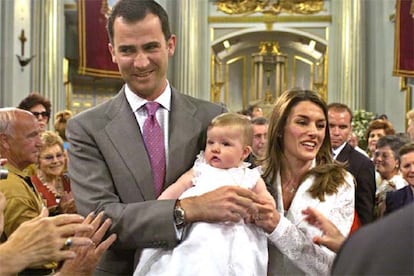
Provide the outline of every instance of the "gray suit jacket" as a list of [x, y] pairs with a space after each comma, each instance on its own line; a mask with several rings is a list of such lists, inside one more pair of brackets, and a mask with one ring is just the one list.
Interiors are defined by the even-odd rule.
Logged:
[[[67, 127], [67, 137], [70, 143], [68, 151], [70, 161], [68, 167], [72, 188], [79, 213], [85, 215], [92, 211], [104, 211], [106, 215], [112, 219], [111, 233], [115, 232], [118, 236], [117, 241], [103, 257], [97, 269], [98, 275], [131, 275], [134, 269], [134, 252], [146, 247], [174, 247], [177, 243], [176, 232], [173, 220], [173, 212], [174, 200], [156, 201], [150, 164], [136, 118], [127, 101], [123, 88], [116, 96], [102, 104], [79, 114], [69, 121]], [[196, 156], [205, 145], [205, 131], [212, 118], [227, 110], [217, 105], [181, 94], [172, 88], [171, 108], [169, 118], [169, 133], [168, 162], [164, 189], [192, 166]]]
[[350, 236], [338, 253], [332, 269], [331, 275], [414, 275], [414, 234], [414, 204], [412, 203], [366, 226], [364, 226]]

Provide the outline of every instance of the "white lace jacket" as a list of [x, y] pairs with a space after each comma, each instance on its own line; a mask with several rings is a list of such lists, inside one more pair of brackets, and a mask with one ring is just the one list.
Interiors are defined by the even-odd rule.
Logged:
[[299, 187], [289, 209], [285, 214], [283, 203], [280, 176], [279, 174], [273, 187], [276, 189], [276, 200], [277, 208], [281, 216], [280, 222], [273, 232], [268, 235], [269, 241], [269, 262], [268, 275], [329, 275], [332, 264], [336, 254], [325, 247], [317, 245], [312, 242], [312, 238], [316, 235], [321, 235], [321, 231], [315, 227], [311, 226], [304, 220], [304, 216], [301, 211], [309, 206], [314, 208], [321, 212], [336, 225], [343, 235], [347, 236], [351, 228], [354, 217], [354, 192], [355, 188], [352, 174], [347, 173], [346, 182], [338, 188], [338, 193], [331, 195], [325, 195], [325, 201], [321, 202], [318, 198], [312, 198], [308, 190], [311, 186], [313, 182], [314, 177], [308, 177]]

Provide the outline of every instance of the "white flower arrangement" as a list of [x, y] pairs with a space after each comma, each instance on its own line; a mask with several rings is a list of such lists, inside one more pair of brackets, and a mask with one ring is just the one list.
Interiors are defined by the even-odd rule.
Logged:
[[369, 124], [374, 118], [375, 117], [374, 113], [367, 111], [363, 109], [358, 109], [360, 110], [355, 110], [353, 113], [353, 118], [352, 123], [353, 131], [358, 137], [359, 141], [358, 146], [363, 149], [367, 149], [367, 142], [365, 138], [365, 134]]

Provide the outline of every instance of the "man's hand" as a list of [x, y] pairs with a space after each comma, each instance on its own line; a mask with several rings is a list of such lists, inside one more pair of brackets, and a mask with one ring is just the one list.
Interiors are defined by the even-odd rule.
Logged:
[[[82, 223], [84, 219], [82, 216], [75, 214], [65, 214], [52, 217], [48, 217], [48, 211], [44, 207], [41, 213], [38, 217], [21, 224], [5, 243], [0, 246], [0, 255], [3, 259], [1, 260], [17, 272], [29, 267], [36, 267], [54, 261], [59, 261], [67, 259], [74, 258], [76, 254], [69, 250], [63, 248], [68, 237], [75, 235], [75, 233], [92, 231], [92, 226]], [[87, 246], [92, 244], [92, 240], [86, 237], [72, 237], [72, 244], [80, 246]], [[5, 265], [0, 269], [7, 271]], [[6, 256], [7, 260], [2, 257]]]
[[255, 208], [255, 203], [259, 203], [261, 202], [256, 194], [250, 190], [236, 186], [225, 186], [197, 197], [191, 197], [180, 200], [181, 207], [185, 210], [185, 219], [187, 223], [200, 221], [209, 222], [227, 222], [225, 221], [237, 222], [249, 216], [251, 212], [251, 209]]

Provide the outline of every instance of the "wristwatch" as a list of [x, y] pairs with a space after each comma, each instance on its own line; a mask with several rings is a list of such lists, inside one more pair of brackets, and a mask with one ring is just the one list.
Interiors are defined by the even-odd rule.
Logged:
[[180, 202], [180, 200], [177, 200], [174, 209], [174, 219], [176, 227], [179, 228], [183, 227], [185, 224], [185, 210], [181, 207]]

